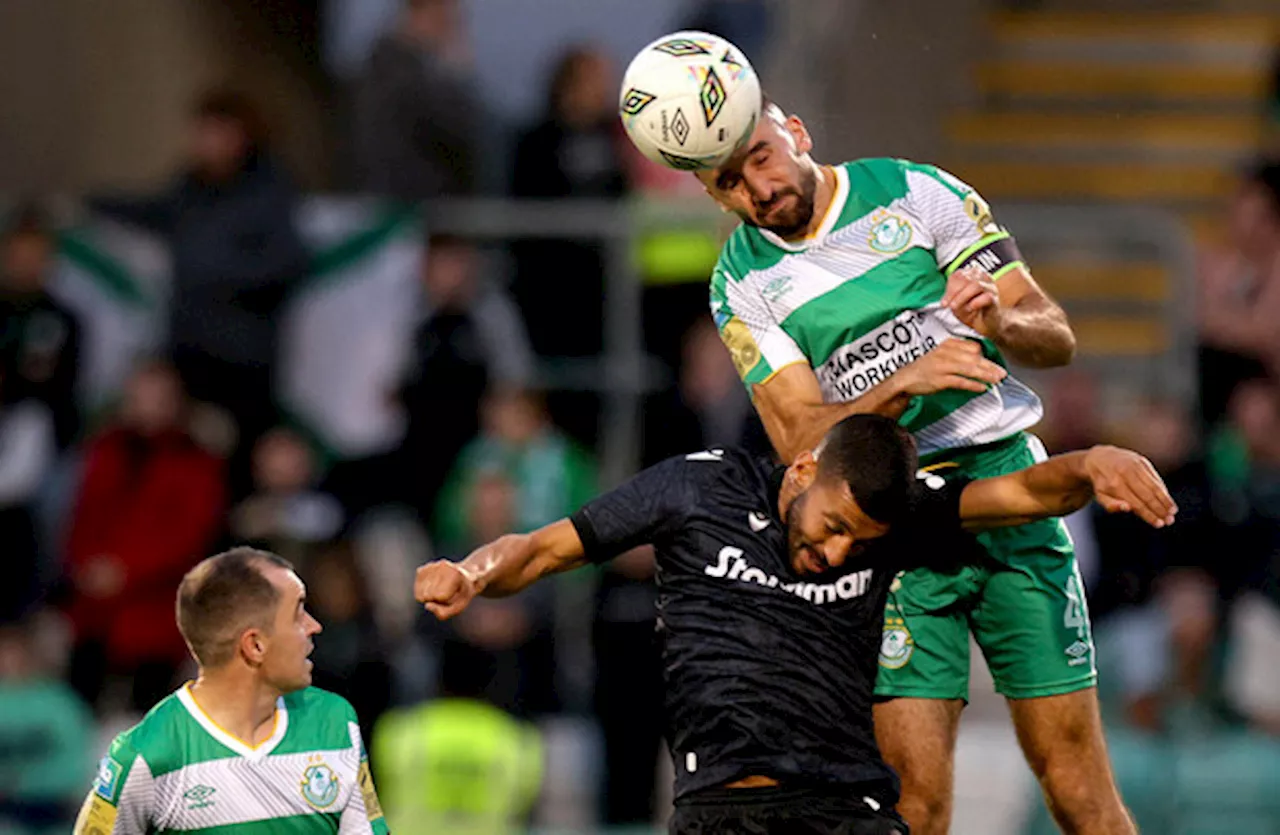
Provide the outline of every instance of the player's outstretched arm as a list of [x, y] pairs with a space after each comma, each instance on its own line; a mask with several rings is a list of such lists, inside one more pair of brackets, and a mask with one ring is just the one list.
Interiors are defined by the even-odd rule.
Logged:
[[439, 559], [417, 568], [414, 587], [416, 599], [440, 620], [451, 618], [465, 609], [476, 595], [497, 597], [515, 594], [544, 576], [577, 568], [586, 562], [583, 545], [576, 529], [568, 519], [562, 519], [528, 534], [507, 535], [477, 549], [459, 563]]
[[946, 390], [982, 392], [1008, 375], [1003, 367], [984, 358], [978, 343], [967, 339], [949, 339], [918, 360], [908, 364], [852, 402], [825, 404], [817, 377], [809, 365], [798, 363], [787, 366], [762, 383], [752, 387], [755, 405], [772, 443], [784, 461], [790, 463], [799, 455], [816, 447], [831, 427], [850, 415], [873, 413], [896, 419], [902, 415], [914, 397]]
[[1160, 476], [1148, 460], [1135, 452], [1110, 446], [1096, 446], [1090, 449], [1054, 456], [1044, 462], [1010, 474], [975, 481], [966, 486], [961, 495], [960, 510], [965, 527], [975, 529], [1015, 525], [1039, 519], [1070, 514], [1096, 499], [1107, 511], [1134, 513], [1154, 527], [1161, 528], [1173, 523], [1177, 508]]

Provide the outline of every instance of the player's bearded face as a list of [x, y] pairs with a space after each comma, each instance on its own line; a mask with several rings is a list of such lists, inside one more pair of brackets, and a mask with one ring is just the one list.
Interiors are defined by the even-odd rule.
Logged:
[[867, 541], [884, 536], [888, 531], [888, 526], [867, 517], [858, 507], [845, 485], [837, 486], [821, 481], [816, 481], [792, 501], [786, 512], [789, 549], [792, 569], [799, 575], [819, 575], [844, 568], [849, 559], [861, 553]]
[[723, 166], [714, 170], [697, 172], [697, 176], [709, 193], [723, 208], [736, 214], [746, 223], [772, 232], [785, 239], [798, 237], [807, 231], [814, 217], [819, 171], [807, 155], [813, 144], [802, 122], [797, 117], [784, 117], [776, 107], [770, 106], [741, 150]]
[[752, 212], [742, 215], [745, 222], [768, 230], [785, 239], [804, 233], [810, 224], [814, 213], [817, 178], [812, 168], [804, 166], [796, 166], [796, 183], [778, 187], [770, 194], [752, 199]]

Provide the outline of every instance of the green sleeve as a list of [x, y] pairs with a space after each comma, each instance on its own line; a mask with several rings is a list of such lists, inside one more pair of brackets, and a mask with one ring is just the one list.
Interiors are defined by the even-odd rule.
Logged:
[[712, 277], [710, 289], [710, 306], [715, 325], [741, 379], [750, 391], [754, 385], [766, 383], [778, 370], [795, 363], [808, 363], [808, 358], [800, 347], [774, 318], [765, 301], [755, 289], [733, 274], [726, 259], [722, 258]]
[[73, 830], [74, 835], [149, 835], [153, 830], [154, 783], [147, 761], [134, 749], [130, 731], [116, 738], [106, 756], [100, 761], [95, 782], [82, 807]]

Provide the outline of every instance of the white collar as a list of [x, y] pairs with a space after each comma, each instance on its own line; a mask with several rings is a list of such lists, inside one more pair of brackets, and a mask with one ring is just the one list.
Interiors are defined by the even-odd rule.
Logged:
[[286, 734], [288, 725], [288, 714], [283, 697], [279, 698], [276, 705], [275, 724], [272, 735], [256, 746], [251, 746], [219, 726], [195, 701], [188, 682], [177, 691], [178, 699], [196, 722], [217, 741], [241, 756], [256, 761], [265, 758], [280, 742]]

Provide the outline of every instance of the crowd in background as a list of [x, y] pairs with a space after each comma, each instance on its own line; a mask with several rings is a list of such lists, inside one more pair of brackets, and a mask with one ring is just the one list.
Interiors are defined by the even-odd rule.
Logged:
[[[276, 405], [278, 313], [310, 259], [294, 225], [296, 192], [251, 101], [236, 92], [216, 89], [192, 107], [187, 167], [158, 196], [91, 196], [86, 211], [160, 235], [173, 255], [166, 344], [137, 362], [111, 407], [90, 413], [76, 391], [87, 358], [82, 323], [48, 289], [60, 228], [35, 202], [9, 212], [0, 239], [0, 535], [7, 578], [0, 586], [0, 825], [61, 832], [99, 746], [93, 722], [118, 725], [146, 710], [193, 672], [171, 614], [176, 583], [197, 560], [232, 542], [256, 544], [289, 558], [309, 586], [308, 606], [324, 627], [315, 649], [315, 683], [348, 697], [359, 713], [395, 832], [438, 832], [438, 816], [465, 810], [500, 827], [528, 815], [539, 792], [543, 746], [534, 722], [558, 715], [592, 716], [602, 732], [600, 820], [612, 824], [645, 824], [656, 815], [662, 697], [654, 625], [653, 556], [639, 550], [590, 575], [566, 577], [512, 599], [484, 601], [444, 626], [384, 600], [378, 589], [407, 589], [406, 567], [431, 555], [457, 557], [505, 532], [530, 530], [574, 511], [600, 487], [593, 455], [599, 403], [589, 394], [543, 390], [546, 359], [594, 357], [602, 350], [603, 255], [591, 241], [517, 241], [506, 250], [508, 271], [475, 241], [422, 229], [421, 310], [399, 386], [385, 395], [403, 408], [408, 428], [395, 451], [356, 462], [328, 461]], [[1280, 614], [1280, 163], [1263, 163], [1245, 175], [1229, 209], [1231, 243], [1203, 256], [1200, 272], [1201, 399], [1198, 414], [1164, 401], [1146, 404], [1139, 420], [1113, 425], [1100, 419], [1097, 381], [1084, 372], [1065, 371], [1047, 392], [1043, 434], [1052, 451], [1118, 441], [1148, 454], [1166, 478], [1181, 509], [1177, 527], [1163, 532], [1089, 508], [1071, 519], [1103, 660], [1105, 704], [1115, 723], [1153, 734], [1248, 726], [1280, 735], [1280, 707], [1253, 678], [1230, 673], [1244, 656], [1241, 633]], [[472, 193], [487, 176], [454, 2], [414, 0], [374, 49], [349, 95], [346, 169], [353, 190], [412, 202]], [[616, 70], [601, 52], [578, 46], [562, 56], [553, 74], [543, 118], [513, 138], [506, 194], [534, 198], [619, 198], [636, 193], [683, 194], [689, 179], [645, 164], [622, 139], [614, 112]], [[674, 369], [674, 384], [646, 400], [645, 462], [708, 445], [741, 444], [763, 452], [768, 444], [705, 309], [703, 284], [648, 293], [645, 348]], [[420, 737], [447, 754], [427, 759], [413, 744]]]

